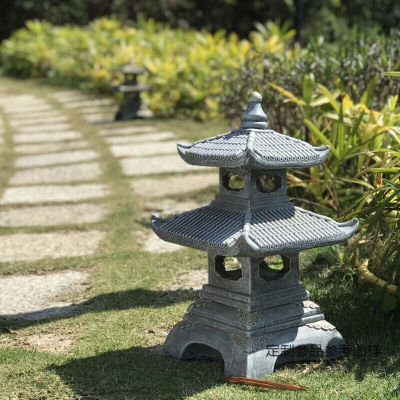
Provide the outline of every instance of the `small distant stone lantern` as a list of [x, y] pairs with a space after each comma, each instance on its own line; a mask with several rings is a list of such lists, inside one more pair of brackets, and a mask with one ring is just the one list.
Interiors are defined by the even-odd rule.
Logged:
[[[342, 354], [344, 340], [335, 327], [326, 321], [318, 305], [309, 300], [309, 293], [299, 281], [299, 251], [343, 242], [354, 234], [358, 226], [357, 218], [340, 224], [330, 218], [294, 206], [286, 193], [286, 169], [311, 167], [323, 163], [329, 154], [329, 146], [314, 147], [303, 141], [275, 132], [267, 127], [267, 118], [261, 106], [261, 94], [253, 91], [240, 128], [187, 146], [178, 144], [178, 152], [185, 162], [194, 165], [216, 167], [220, 170], [219, 193], [210, 205], [175, 215], [167, 219], [152, 215], [153, 230], [161, 238], [169, 242], [208, 251], [209, 282], [203, 286], [200, 299], [190, 306], [182, 322], [178, 323], [168, 335], [163, 348], [166, 354], [182, 359], [224, 359], [225, 375], [259, 378], [272, 373], [276, 364], [292, 361], [336, 358]], [[228, 264], [231, 257], [237, 257], [237, 267], [232, 269]], [[274, 268], [271, 260], [281, 259], [281, 268]]]
[[145, 70], [147, 69], [134, 65], [132, 61], [116, 70], [124, 75], [124, 82], [120, 85], [114, 88], [115, 91], [121, 92], [123, 96], [123, 100], [119, 110], [116, 115], [115, 120], [130, 120], [140, 118], [150, 118], [154, 115], [141, 100], [140, 93], [152, 89], [149, 85], [142, 84], [137, 82], [137, 76], [147, 71]]

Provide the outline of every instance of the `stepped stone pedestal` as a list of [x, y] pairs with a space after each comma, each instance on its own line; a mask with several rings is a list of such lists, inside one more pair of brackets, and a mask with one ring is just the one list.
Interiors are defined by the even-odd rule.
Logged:
[[320, 164], [328, 157], [329, 146], [314, 147], [304, 142], [267, 129], [266, 116], [261, 107], [261, 96], [255, 92], [251, 97], [240, 129], [188, 145], [178, 145], [179, 154], [189, 164], [219, 168], [220, 191], [211, 204], [164, 219], [156, 216], [151, 217], [153, 229], [160, 238], [170, 242], [208, 251], [209, 281], [203, 286], [200, 299], [190, 306], [183, 320], [172, 329], [164, 344], [164, 353], [180, 359], [223, 359], [226, 375], [259, 378], [273, 373], [275, 365], [291, 361], [314, 360], [321, 358], [335, 358], [341, 355], [344, 340], [335, 327], [325, 320], [318, 305], [309, 300], [309, 293], [299, 281], [299, 251], [341, 242], [353, 235], [358, 225], [357, 219], [342, 223], [294, 206], [286, 194], [286, 168], [302, 168]]

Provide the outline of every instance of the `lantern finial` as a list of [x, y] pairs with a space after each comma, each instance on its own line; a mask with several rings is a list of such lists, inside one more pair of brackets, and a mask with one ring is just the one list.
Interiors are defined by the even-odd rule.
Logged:
[[242, 128], [247, 129], [267, 129], [268, 126], [267, 121], [267, 116], [263, 110], [261, 105], [262, 97], [260, 93], [254, 90], [250, 95], [248, 104], [247, 108], [245, 112], [242, 116]]

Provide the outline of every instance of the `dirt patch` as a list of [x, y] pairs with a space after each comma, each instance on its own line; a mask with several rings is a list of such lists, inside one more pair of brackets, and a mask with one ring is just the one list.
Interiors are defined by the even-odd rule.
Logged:
[[184, 273], [176, 277], [172, 283], [172, 284], [168, 285], [169, 290], [189, 289], [196, 290], [200, 290], [204, 284], [208, 283], [208, 271], [204, 269], [198, 269], [185, 273]]
[[12, 335], [4, 335], [0, 336], [0, 344], [5, 345], [50, 353], [55, 354], [66, 352], [73, 344], [75, 340], [75, 334], [70, 331], [65, 333], [43, 333], [28, 335], [27, 336], [18, 334]]

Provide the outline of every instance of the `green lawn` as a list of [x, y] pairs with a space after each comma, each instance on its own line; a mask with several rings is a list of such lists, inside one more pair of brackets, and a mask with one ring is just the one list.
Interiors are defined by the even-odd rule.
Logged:
[[[38, 321], [8, 320], [0, 319], [1, 336], [8, 339], [0, 346], [0, 399], [60, 400], [67, 399], [305, 399], [400, 399], [400, 320], [397, 314], [383, 314], [371, 288], [359, 287], [351, 276], [343, 273], [334, 266], [317, 268], [312, 262], [319, 251], [311, 251], [303, 257], [302, 281], [311, 293], [311, 299], [320, 304], [327, 320], [334, 324], [354, 350], [361, 350], [366, 346], [379, 346], [378, 354], [360, 355], [354, 354], [332, 363], [310, 363], [290, 365], [277, 369], [271, 379], [308, 386], [307, 392], [281, 392], [219, 383], [216, 378], [224, 373], [222, 362], [180, 361], [149, 351], [149, 347], [162, 343], [166, 334], [182, 317], [195, 295], [192, 290], [167, 290], [168, 282], [172, 282], [175, 275], [195, 269], [206, 269], [207, 258], [204, 252], [190, 249], [164, 254], [151, 254], [141, 251], [137, 239], [137, 231], [145, 224], [149, 226], [149, 218], [143, 219], [144, 199], [135, 197], [129, 187], [128, 179], [122, 175], [118, 160], [113, 158], [102, 138], [97, 132], [98, 127], [88, 125], [72, 109], [69, 113], [75, 125], [101, 156], [103, 179], [111, 188], [111, 194], [106, 200], [110, 212], [102, 223], [67, 227], [69, 229], [84, 230], [96, 227], [108, 232], [106, 240], [94, 256], [21, 263], [0, 263], [0, 274], [39, 272], [61, 269], [89, 269], [93, 271], [87, 300], [75, 315]], [[164, 130], [173, 130], [183, 138], [191, 140], [220, 133], [230, 128], [226, 122], [212, 122], [205, 124], [180, 120], [150, 121]], [[17, 347], [10, 344], [16, 336], [21, 343], [24, 337], [42, 333], [52, 333], [73, 339], [73, 345], [64, 353], [54, 354], [32, 350], [25, 346]], [[33, 81], [24, 82], [1, 79], [0, 83], [9, 85], [14, 92], [35, 93], [43, 95], [53, 89]], [[7, 137], [5, 150], [1, 158], [0, 195], [12, 171], [10, 163], [14, 156], [10, 137]], [[0, 233], [52, 231], [57, 228], [1, 228]], [[175, 197], [183, 200], [196, 197], [212, 199], [215, 189]], [[8, 334], [5, 327], [17, 330], [17, 335]]]

